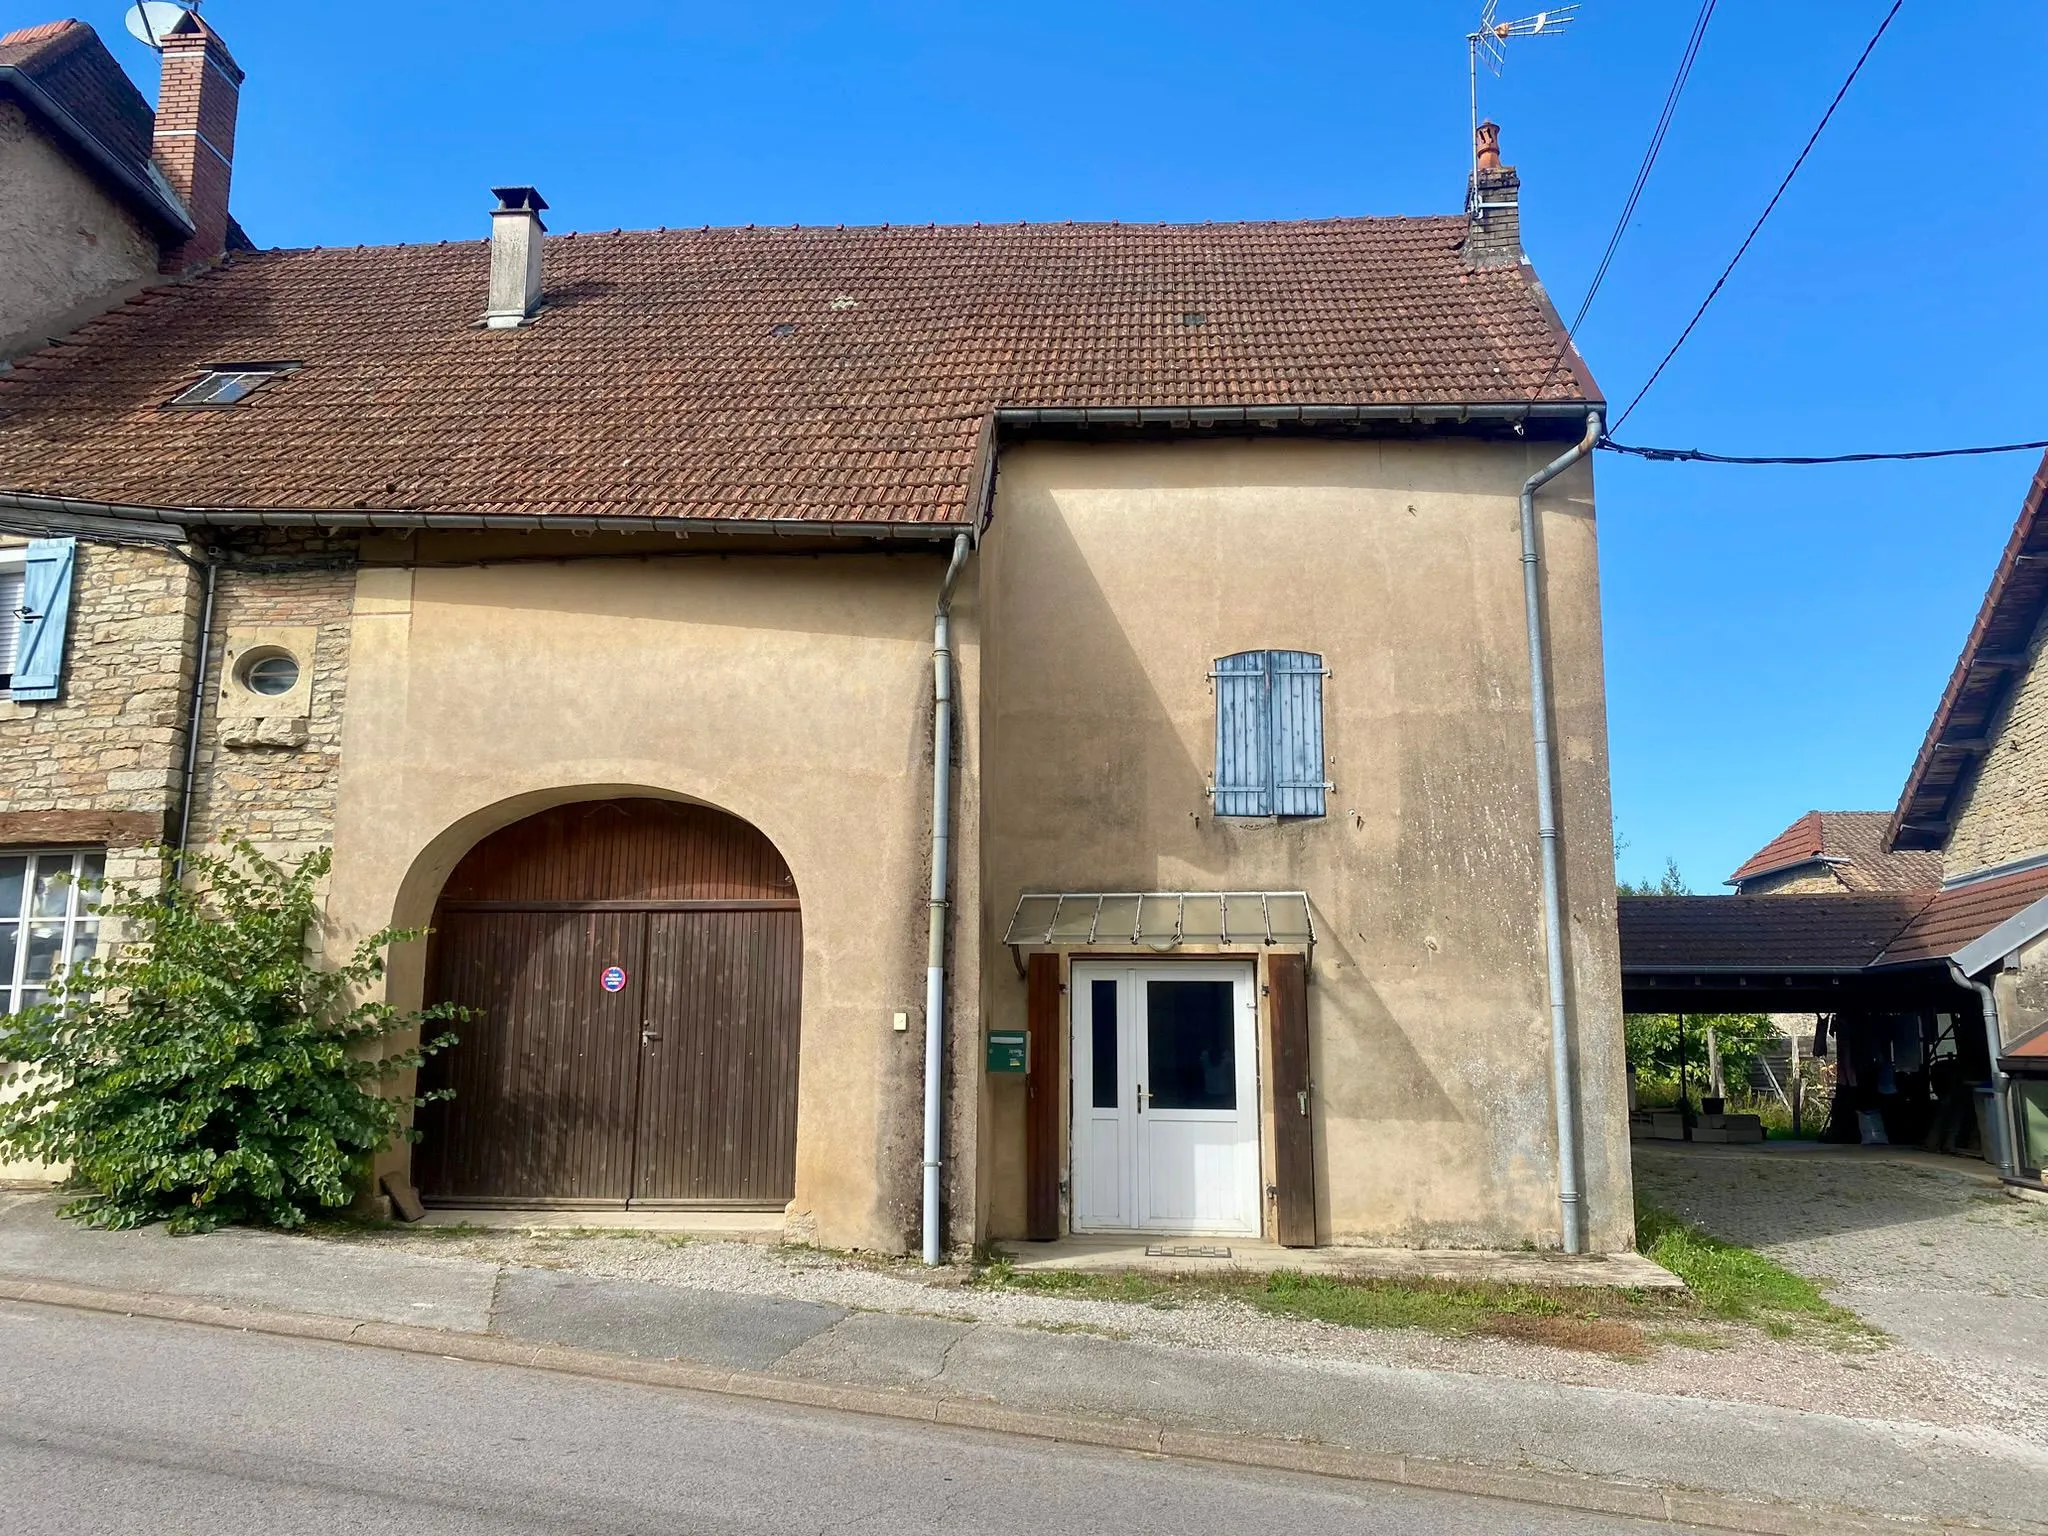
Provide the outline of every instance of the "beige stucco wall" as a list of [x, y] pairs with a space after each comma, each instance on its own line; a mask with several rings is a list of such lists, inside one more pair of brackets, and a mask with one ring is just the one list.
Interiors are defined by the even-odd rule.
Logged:
[[[649, 793], [698, 800], [745, 818], [766, 833], [789, 863], [803, 904], [804, 962], [797, 1171], [790, 1232], [830, 1245], [902, 1250], [918, 1231], [925, 896], [930, 809], [931, 611], [944, 561], [941, 553], [760, 557], [658, 558], [681, 547], [668, 539], [651, 558], [452, 569], [364, 569], [356, 582], [329, 913], [341, 941], [389, 924], [425, 924], [445, 875], [480, 836], [563, 800]], [[954, 1031], [965, 1031], [952, 1104], [952, 1175], [972, 1168], [979, 939], [972, 921], [956, 925]], [[956, 609], [962, 711], [970, 723], [979, 711], [979, 657], [972, 591]], [[470, 559], [484, 548], [477, 540], [422, 538], [415, 549], [391, 541], [371, 558]], [[971, 729], [960, 743], [958, 827], [977, 825], [979, 761]], [[422, 961], [417, 944], [395, 958], [389, 993], [402, 1006], [420, 998]], [[957, 866], [956, 899], [969, 914], [981, 908], [971, 838]], [[955, 1234], [966, 1241], [975, 1222], [971, 1179], [948, 1192]], [[599, 541], [560, 539], [561, 553], [598, 553]], [[500, 552], [541, 553], [537, 539], [507, 544]], [[893, 1031], [894, 1011], [910, 1012], [911, 1029]]]
[[129, 296], [156, 276], [160, 256], [156, 240], [132, 215], [106, 195], [81, 166], [61, 152], [16, 103], [0, 101], [0, 361], [29, 351]]
[[[1321, 1235], [1325, 1240], [1494, 1246], [1557, 1243], [1560, 1230], [1516, 492], [1556, 445], [1228, 443], [1145, 446], [1029, 445], [1006, 453], [983, 557], [985, 941], [999, 940], [1020, 890], [1307, 889], [1320, 936], [1309, 995]], [[1580, 469], [1546, 491], [1542, 518], [1563, 800], [1584, 1177], [1594, 1248], [1625, 1248], [1632, 1231], [1595, 542], [1588, 474]], [[1269, 646], [1323, 654], [1330, 814], [1299, 823], [1217, 822], [1204, 792], [1213, 763], [1213, 659]], [[985, 1200], [995, 1236], [1022, 1232], [1022, 1088], [1007, 1080], [985, 1087]], [[1006, 958], [985, 968], [988, 1027], [1023, 1028], [1024, 988]]]
[[2044, 621], [2030, 642], [2026, 669], [1987, 734], [1990, 746], [1963, 792], [1944, 855], [1944, 876], [1952, 877], [2048, 851], [2048, 662], [2048, 619]]

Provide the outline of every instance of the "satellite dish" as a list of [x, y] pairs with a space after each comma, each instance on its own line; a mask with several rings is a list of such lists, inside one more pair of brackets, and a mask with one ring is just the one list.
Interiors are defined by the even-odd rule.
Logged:
[[165, 0], [142, 0], [130, 9], [125, 18], [127, 30], [140, 42], [153, 49], [161, 49], [164, 39], [187, 13], [188, 8]]

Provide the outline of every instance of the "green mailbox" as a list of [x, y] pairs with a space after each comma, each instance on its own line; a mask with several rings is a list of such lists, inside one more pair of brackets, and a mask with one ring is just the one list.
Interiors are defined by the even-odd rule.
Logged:
[[1028, 1065], [1028, 1039], [1025, 1031], [991, 1030], [987, 1036], [986, 1055], [986, 1070], [990, 1073], [1026, 1073]]

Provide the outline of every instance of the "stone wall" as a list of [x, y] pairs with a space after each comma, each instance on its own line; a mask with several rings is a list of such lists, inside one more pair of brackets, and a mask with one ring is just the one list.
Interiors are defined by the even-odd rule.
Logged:
[[[273, 857], [294, 858], [332, 843], [355, 580], [355, 541], [273, 534], [254, 544], [240, 545], [219, 577], [191, 837], [195, 847], [217, 842], [233, 833], [244, 836]], [[239, 675], [239, 665], [258, 652], [290, 653], [301, 667], [302, 684], [275, 702], [253, 693]]]
[[196, 631], [201, 583], [191, 569], [169, 551], [79, 543], [61, 697], [49, 702], [0, 701], [0, 846], [104, 844], [115, 850], [109, 872], [119, 877], [138, 873], [134, 856], [145, 844], [163, 839], [176, 808], [182, 765], [191, 635]]
[[1987, 736], [1991, 744], [1963, 795], [1944, 854], [1944, 876], [1951, 877], [2048, 851], [2048, 664], [2043, 658], [2048, 646], [2048, 619], [2044, 621], [2030, 642], [2028, 664]]
[[1846, 888], [1831, 866], [1816, 861], [1792, 868], [1743, 880], [1737, 892], [1742, 895], [1813, 894], [1839, 894]]

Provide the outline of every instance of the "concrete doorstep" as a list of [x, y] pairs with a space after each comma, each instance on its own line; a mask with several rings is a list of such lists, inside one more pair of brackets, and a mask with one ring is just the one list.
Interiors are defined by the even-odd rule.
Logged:
[[1432, 1370], [1250, 1356], [919, 1316], [858, 1312], [811, 1302], [520, 1268], [239, 1230], [176, 1240], [156, 1231], [94, 1234], [51, 1219], [48, 1202], [0, 1202], [0, 1299], [363, 1345], [1213, 1461], [1384, 1482], [1728, 1530], [1785, 1533], [1973, 1528], [2048, 1532], [2048, 1454], [2004, 1435]]

